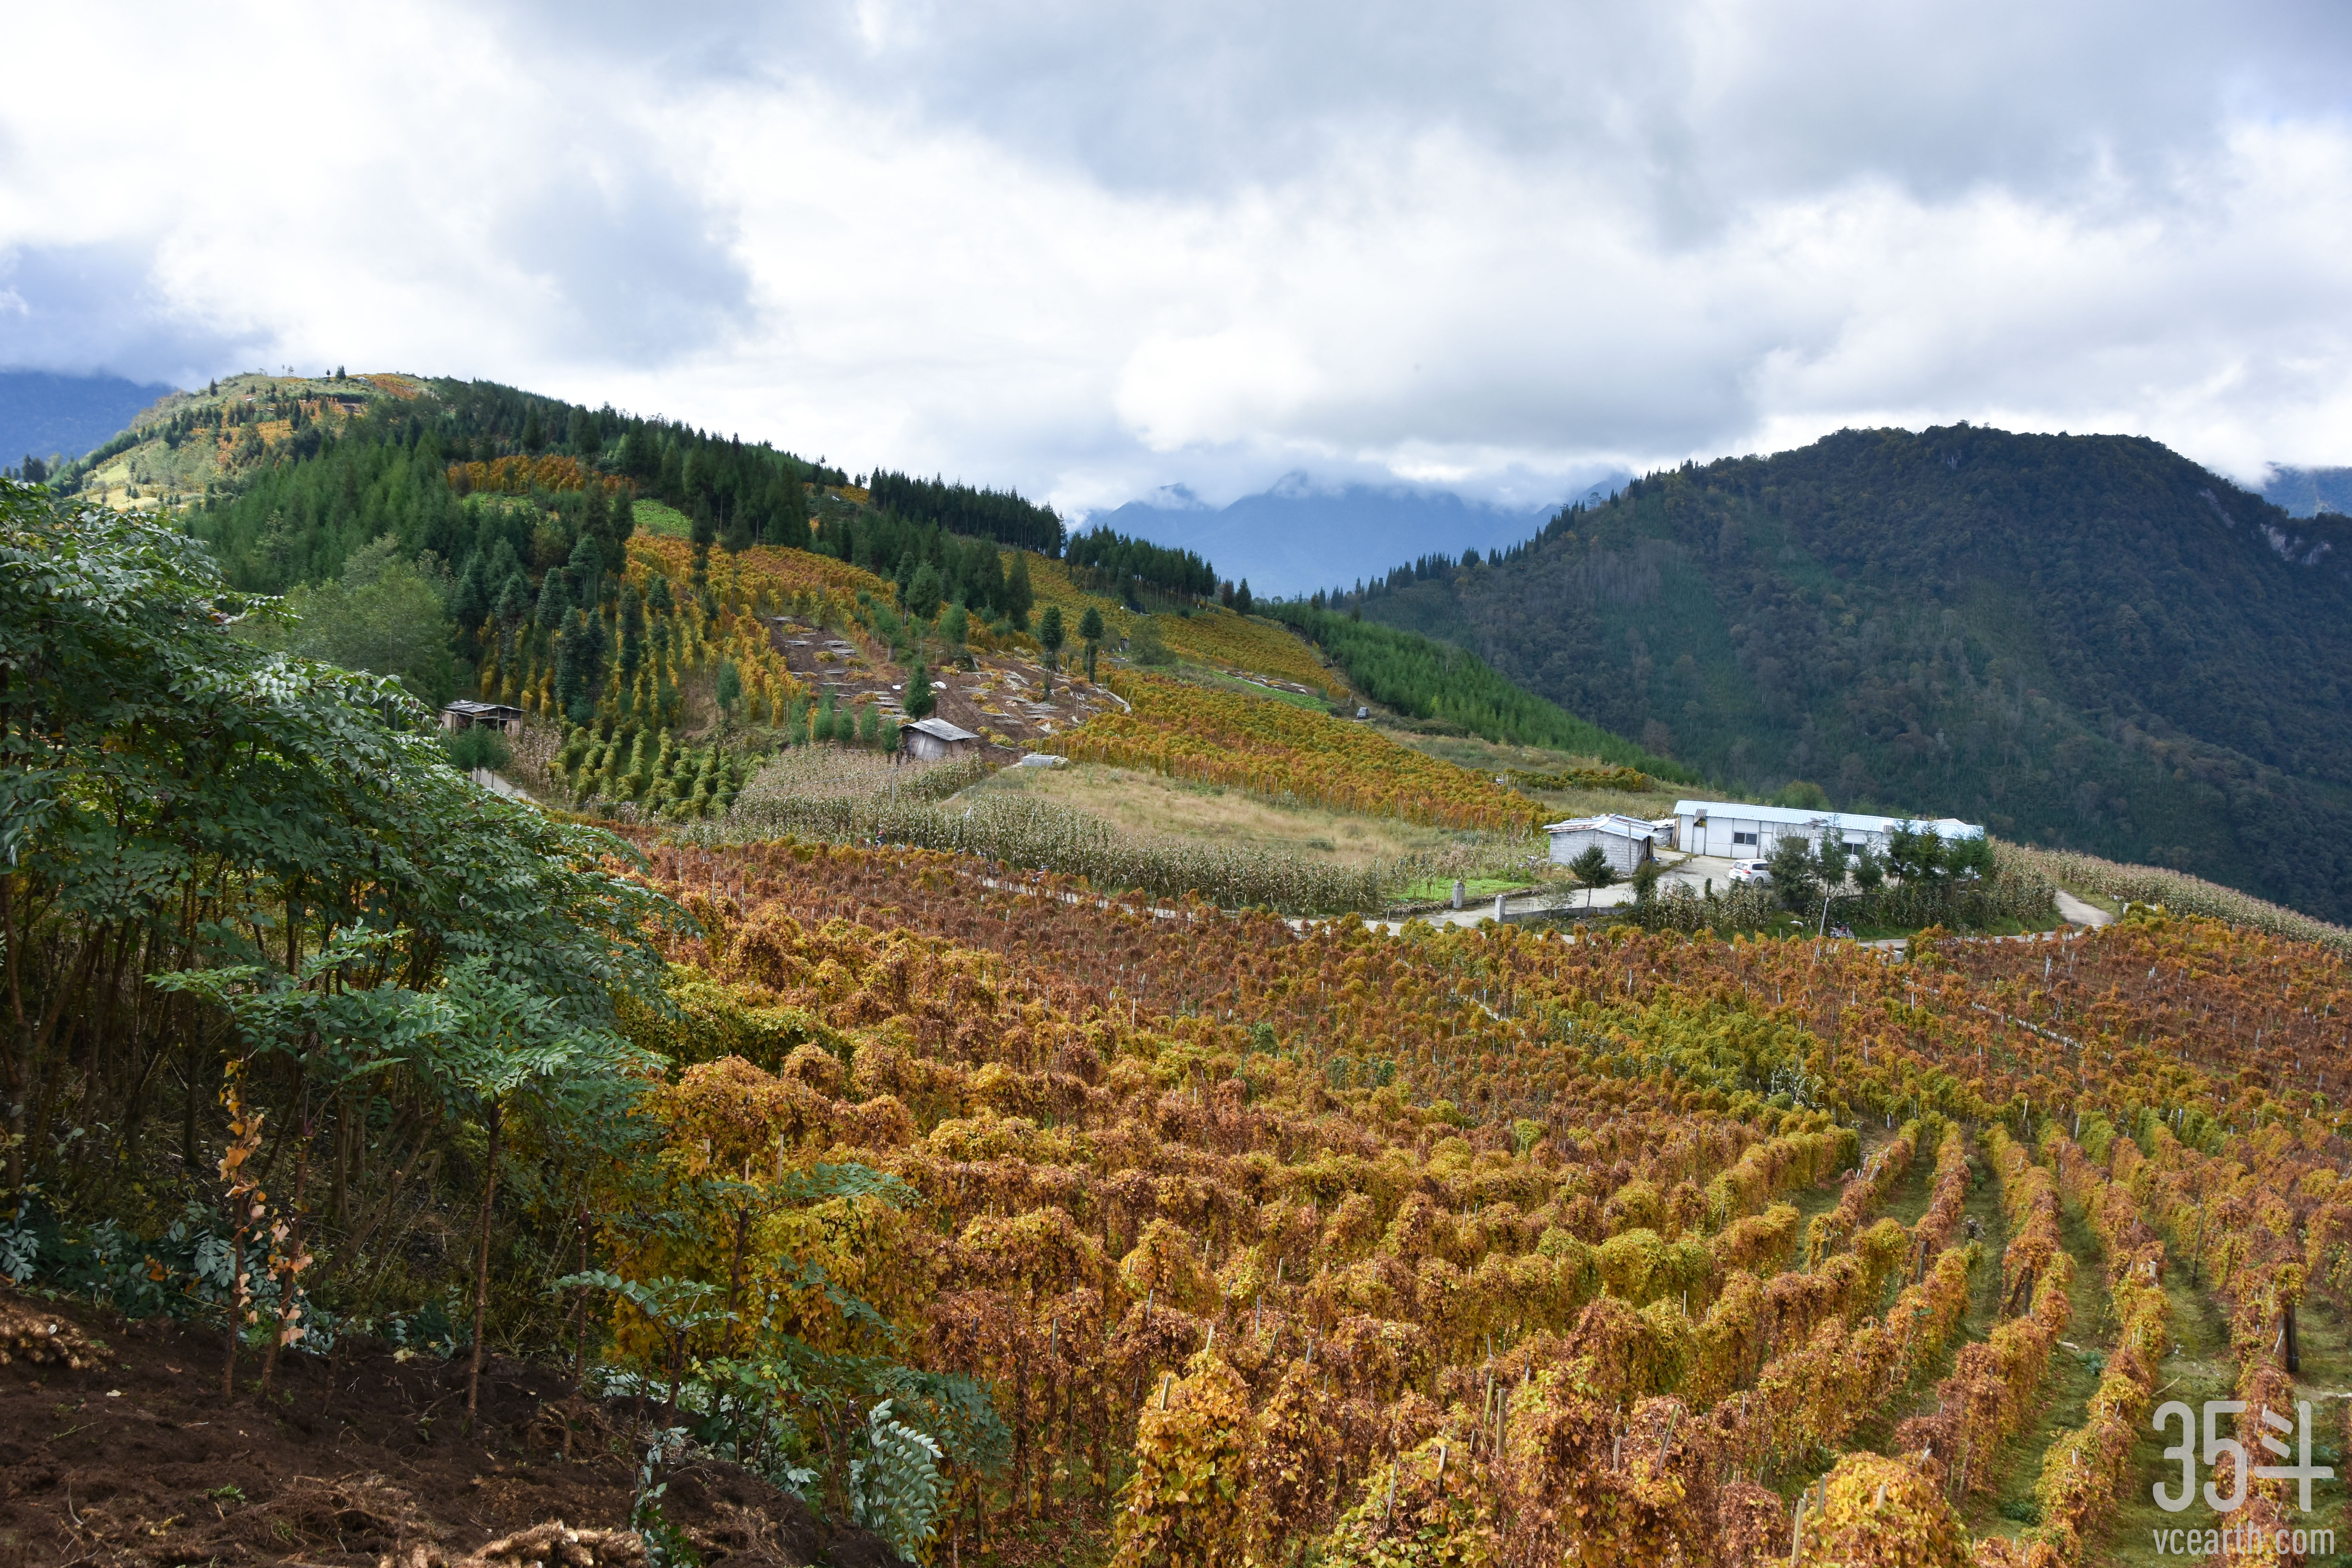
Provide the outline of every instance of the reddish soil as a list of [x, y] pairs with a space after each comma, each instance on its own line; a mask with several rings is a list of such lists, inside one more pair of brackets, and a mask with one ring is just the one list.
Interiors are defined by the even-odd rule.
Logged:
[[[284, 1357], [266, 1402], [253, 1394], [258, 1363], [242, 1363], [236, 1398], [221, 1398], [222, 1338], [159, 1321], [129, 1324], [99, 1309], [29, 1299], [0, 1290], [0, 1567], [286, 1563], [337, 1568], [519, 1568], [533, 1561], [584, 1567], [642, 1563], [641, 1542], [626, 1530], [635, 1476], [626, 1402], [603, 1405], [577, 1395], [561, 1371], [494, 1358], [485, 1367], [479, 1426], [467, 1433], [464, 1362], [401, 1361], [381, 1347], [343, 1346], [333, 1358]], [[712, 1568], [792, 1568], [828, 1561], [842, 1568], [902, 1568], [878, 1540], [860, 1531], [825, 1531], [801, 1501], [733, 1465], [688, 1463], [672, 1470], [663, 1507]], [[542, 1526], [559, 1520], [577, 1535], [569, 1544]], [[489, 1544], [520, 1534], [506, 1550], [479, 1554]]]

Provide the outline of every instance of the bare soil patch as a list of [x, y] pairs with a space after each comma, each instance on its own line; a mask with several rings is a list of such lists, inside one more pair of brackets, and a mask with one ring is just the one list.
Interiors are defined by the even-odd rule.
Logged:
[[[1017, 750], [1082, 722], [1092, 714], [1121, 708], [1109, 691], [1066, 670], [1053, 674], [1051, 698], [1045, 696], [1046, 672], [1038, 661], [1019, 655], [974, 651], [970, 670], [948, 661], [931, 670], [937, 717], [998, 744]], [[860, 636], [835, 632], [786, 617], [772, 622], [771, 642], [794, 675], [818, 693], [831, 689], [839, 703], [872, 700], [894, 721], [901, 714], [906, 671]]]
[[[493, 1357], [485, 1366], [480, 1421], [467, 1431], [464, 1363], [398, 1358], [380, 1346], [344, 1345], [333, 1358], [284, 1357], [266, 1402], [249, 1389], [258, 1367], [243, 1364], [236, 1398], [221, 1397], [222, 1338], [161, 1321], [128, 1324], [101, 1310], [0, 1292], [0, 1335], [10, 1346], [0, 1373], [0, 1567], [298, 1563], [327, 1568], [507, 1568], [528, 1561], [603, 1565], [642, 1562], [637, 1537], [627, 1529], [636, 1472], [629, 1404], [582, 1398], [562, 1371]], [[671, 1472], [663, 1507], [712, 1568], [798, 1568], [824, 1562], [900, 1568], [880, 1542], [861, 1531], [827, 1531], [797, 1498], [730, 1464], [688, 1463]]]

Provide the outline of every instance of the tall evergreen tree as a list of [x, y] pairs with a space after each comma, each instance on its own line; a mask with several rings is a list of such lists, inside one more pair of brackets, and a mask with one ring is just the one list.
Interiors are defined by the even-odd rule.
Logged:
[[574, 596], [579, 603], [593, 613], [602, 600], [602, 581], [604, 561], [594, 537], [584, 531], [577, 538], [566, 563], [565, 574], [570, 580]]
[[479, 634], [491, 608], [481, 557], [478, 552], [468, 559], [450, 597], [450, 614], [458, 630], [459, 638], [469, 658], [478, 658], [481, 652]]
[[561, 626], [566, 613], [572, 608], [573, 602], [564, 573], [551, 570], [545, 574], [533, 616], [540, 637], [544, 637]]
[[624, 582], [619, 594], [621, 642], [619, 651], [620, 666], [625, 679], [633, 679], [642, 658], [646, 620], [642, 601], [635, 584]]
[[908, 612], [919, 620], [929, 622], [939, 614], [943, 596], [939, 573], [927, 560], [914, 570], [903, 601]]
[[1078, 635], [1087, 647], [1085, 655], [1087, 679], [1090, 683], [1095, 682], [1097, 647], [1105, 634], [1104, 623], [1097, 608], [1090, 605], [1082, 616], [1078, 628]]
[[1014, 550], [1012, 553], [1011, 566], [1007, 575], [1003, 611], [1006, 618], [1016, 628], [1026, 630], [1034, 598], [1024, 551]]
[[494, 613], [502, 626], [510, 631], [529, 616], [531, 610], [531, 598], [527, 580], [519, 570], [508, 576], [495, 604]]

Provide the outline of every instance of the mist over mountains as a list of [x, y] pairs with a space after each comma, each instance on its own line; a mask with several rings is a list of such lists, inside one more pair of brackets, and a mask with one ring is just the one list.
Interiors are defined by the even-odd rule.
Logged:
[[128, 426], [139, 412], [173, 389], [163, 384], [140, 384], [114, 374], [78, 375], [38, 370], [0, 370], [0, 466], [15, 467], [27, 455], [45, 460], [56, 455], [69, 458], [91, 450]]
[[1512, 506], [1469, 500], [1453, 492], [1360, 484], [1329, 487], [1295, 472], [1267, 489], [1214, 508], [1181, 485], [1168, 486], [1152, 498], [1087, 516], [1083, 526], [1103, 525], [1158, 543], [1192, 549], [1213, 563], [1222, 578], [1248, 581], [1258, 597], [1301, 595], [1356, 582], [1397, 560], [1437, 552], [1457, 557], [1469, 549], [1485, 553], [1525, 542], [1570, 500], [1601, 500], [1633, 476], [1620, 470], [1562, 490], [1554, 500]]
[[2295, 518], [2309, 518], [2323, 510], [2352, 514], [2352, 468], [2302, 468], [2273, 467], [2261, 491], [2263, 498]]

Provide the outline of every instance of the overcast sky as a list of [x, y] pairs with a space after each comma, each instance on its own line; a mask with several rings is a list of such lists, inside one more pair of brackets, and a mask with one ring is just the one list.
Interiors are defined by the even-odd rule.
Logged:
[[1977, 421], [2020, 428], [2142, 432], [2245, 479], [2267, 462], [2352, 463], [2352, 10], [2340, 4], [1594, 5], [898, 4], [116, 6], [80, 0], [13, 14], [9, 90], [0, 96], [0, 363], [194, 383], [233, 367], [392, 369], [488, 378], [764, 438], [859, 469], [878, 461], [1095, 508], [1181, 481], [1220, 501], [1299, 469], [1330, 480], [1399, 478], [1501, 500], [1544, 500], [1596, 470], [1789, 447], [1844, 425]]

